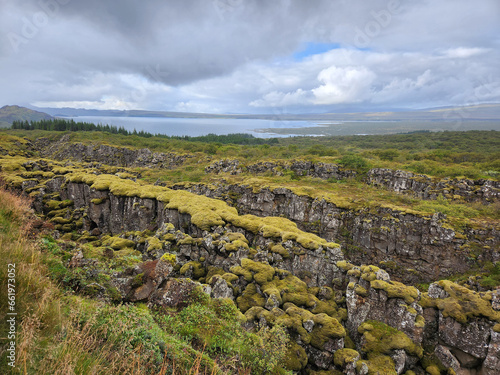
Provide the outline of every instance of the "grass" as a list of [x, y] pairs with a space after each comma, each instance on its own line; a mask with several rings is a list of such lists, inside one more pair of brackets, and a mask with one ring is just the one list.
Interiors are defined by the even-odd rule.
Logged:
[[[17, 315], [16, 364], [14, 368], [8, 365], [7, 353], [8, 343], [3, 339], [0, 348], [0, 373], [5, 374], [182, 374], [239, 374], [262, 373], [268, 370], [275, 374], [286, 374], [280, 365], [288, 339], [282, 330], [260, 332], [253, 334], [245, 332], [239, 324], [234, 304], [213, 301], [204, 295], [193, 299], [193, 304], [187, 310], [179, 312], [175, 321], [171, 320], [169, 325], [165, 323], [165, 315], [150, 310], [143, 304], [114, 305], [76, 295], [55, 283], [61, 275], [55, 272], [54, 261], [64, 253], [55, 242], [33, 230], [37, 220], [30, 211], [30, 202], [0, 188], [0, 256], [2, 260], [0, 271], [0, 299], [7, 302], [7, 264], [16, 264], [16, 300], [15, 311]], [[0, 337], [7, 337], [9, 328], [6, 318], [8, 304], [2, 303], [0, 307]], [[200, 331], [198, 325], [200, 317], [216, 322], [217, 331]], [[262, 350], [266, 350], [268, 356], [258, 357]]]
[[[498, 179], [500, 175], [500, 131], [480, 131], [448, 132], [433, 133], [399, 134], [377, 136], [300, 137], [280, 138], [277, 144], [245, 145], [223, 144], [216, 142], [191, 141], [158, 137], [145, 138], [132, 135], [111, 134], [102, 132], [68, 132], [71, 136], [71, 141], [87, 143], [95, 142], [133, 148], [148, 148], [153, 151], [198, 154], [199, 158], [210, 157], [215, 158], [237, 158], [244, 162], [259, 161], [266, 158], [281, 159], [301, 158], [314, 161], [354, 163], [354, 166], [362, 169], [368, 165], [373, 168], [377, 167], [408, 170], [416, 173], [439, 177], [457, 177]], [[14, 130], [1, 130], [2, 133], [35, 139], [43, 137], [58, 139], [62, 136], [61, 132]]]

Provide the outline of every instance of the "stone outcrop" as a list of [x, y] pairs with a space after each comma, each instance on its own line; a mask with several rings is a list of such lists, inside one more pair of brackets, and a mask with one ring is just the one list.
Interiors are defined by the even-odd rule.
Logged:
[[[482, 260], [498, 261], [498, 232], [492, 227], [466, 228], [459, 234], [445, 224], [444, 215], [423, 216], [382, 207], [369, 209], [342, 208], [324, 199], [315, 199], [284, 188], [254, 190], [249, 186], [232, 185], [220, 186], [192, 185], [188, 188], [197, 195], [153, 185], [146, 186], [117, 176], [78, 172], [56, 175], [47, 163], [30, 164], [37, 177], [20, 182], [19, 186], [32, 195], [35, 209], [44, 213], [57, 230], [53, 234], [92, 244], [83, 251], [77, 248], [66, 264], [73, 269], [81, 267], [92, 282], [82, 288], [83, 292], [104, 299], [107, 295], [105, 281], [116, 289], [115, 301], [146, 302], [151, 306], [181, 309], [190, 303], [188, 296], [197, 288], [215, 298], [226, 298], [234, 301], [247, 328], [280, 325], [286, 327], [293, 341], [290, 346], [287, 367], [300, 374], [328, 372], [364, 375], [371, 373], [397, 374], [416, 373], [496, 374], [498, 369], [500, 346], [500, 290], [478, 293], [448, 281], [432, 283], [427, 294], [397, 281], [395, 276], [411, 282], [436, 279], [444, 274], [469, 269], [463, 258], [468, 255], [467, 244], [492, 245], [481, 250]], [[99, 263], [98, 258], [115, 259], [123, 255], [127, 263], [116, 272]], [[287, 228], [277, 228], [272, 221], [284, 224], [284, 219], [275, 216], [284, 216], [294, 221], [302, 229], [319, 234], [322, 238], [292, 231], [298, 229], [286, 221]], [[355, 263], [383, 265], [386, 269], [367, 265], [356, 266], [345, 261], [341, 249], [325, 239], [342, 241], [344, 254]], [[239, 210], [223, 203], [200, 195], [224, 199]], [[102, 284], [92, 281], [105, 272]]]
[[105, 145], [98, 143], [94, 144], [72, 143], [69, 142], [69, 134], [62, 137], [60, 141], [56, 142], [52, 142], [45, 138], [38, 139], [34, 146], [42, 157], [51, 158], [58, 160], [72, 160], [82, 162], [86, 162], [101, 163], [112, 166], [131, 167], [157, 168], [170, 169], [181, 166], [187, 159], [193, 157], [192, 155], [184, 154], [153, 152], [147, 148], [141, 149], [135, 149]]
[[374, 264], [381, 265], [405, 282], [411, 283], [432, 281], [455, 273], [466, 272], [475, 261], [499, 261], [500, 232], [494, 227], [464, 228], [463, 233], [456, 232], [444, 223], [445, 216], [441, 214], [426, 216], [385, 208], [353, 210], [339, 207], [323, 199], [315, 199], [309, 196], [296, 194], [288, 188], [263, 188], [256, 192], [252, 187], [241, 185], [220, 185], [216, 187], [202, 184], [187, 186], [180, 185], [173, 188], [186, 189], [194, 193], [225, 200], [238, 209], [240, 213], [251, 214], [259, 216], [283, 216], [295, 222], [301, 229], [315, 233], [328, 240], [340, 243], [347, 258], [358, 264]]
[[487, 204], [500, 201], [500, 181], [496, 181], [483, 179], [476, 180], [466, 179], [442, 179], [432, 178], [425, 175], [419, 175], [407, 171], [386, 169], [382, 168], [376, 168], [370, 170], [367, 175], [367, 183], [376, 186], [385, 188], [399, 193], [403, 193], [412, 195], [422, 199], [437, 199], [440, 195], [447, 199], [470, 202], [479, 202]]
[[251, 164], [244, 164], [237, 160], [224, 159], [215, 162], [205, 168], [205, 173], [228, 173], [235, 175], [245, 172], [256, 174], [272, 173], [270, 174], [281, 176], [287, 173], [292, 173], [296, 176], [306, 176], [319, 178], [327, 180], [332, 179], [338, 180], [357, 176], [354, 170], [345, 170], [336, 164], [319, 162], [314, 162], [301, 160], [281, 161], [268, 161]]

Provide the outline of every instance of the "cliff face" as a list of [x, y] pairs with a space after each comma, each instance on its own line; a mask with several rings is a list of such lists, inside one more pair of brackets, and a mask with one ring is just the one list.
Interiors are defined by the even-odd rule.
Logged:
[[264, 188], [255, 193], [251, 187], [236, 185], [223, 185], [213, 188], [207, 185], [191, 185], [189, 191], [215, 198], [224, 199], [234, 206], [242, 213], [247, 213], [259, 216], [283, 216], [297, 223], [301, 229], [311, 231], [328, 240], [341, 243], [346, 257], [355, 263], [378, 264], [385, 267], [404, 281], [409, 283], [426, 282], [468, 270], [475, 260], [494, 262], [500, 260], [500, 256], [497, 250], [500, 245], [500, 234], [496, 228], [465, 228], [463, 233], [457, 233], [443, 224], [443, 215], [423, 216], [380, 207], [376, 210], [349, 210], [337, 207], [333, 203], [297, 194], [286, 188], [269, 189]]
[[433, 179], [424, 175], [419, 175], [406, 171], [376, 168], [369, 171], [367, 177], [367, 183], [376, 186], [383, 187], [396, 192], [410, 194], [418, 197], [422, 199], [436, 199], [441, 195], [447, 199], [460, 200], [468, 202], [479, 202], [486, 204], [496, 202], [500, 200], [500, 181], [487, 180], [483, 179], [478, 180], [464, 179]]
[[[176, 279], [181, 276], [202, 282], [204, 291], [213, 297], [232, 299], [243, 314], [246, 327], [285, 325], [294, 341], [289, 354], [288, 368], [302, 374], [312, 371], [339, 371], [346, 374], [403, 374], [407, 371], [437, 373], [444, 371], [466, 374], [496, 374], [499, 364], [500, 292], [477, 293], [449, 282], [432, 283], [428, 293], [422, 293], [415, 288], [392, 280], [387, 272], [375, 266], [356, 266], [345, 261], [339, 248], [327, 243], [314, 245], [298, 236], [287, 238], [268, 223], [255, 230], [239, 219], [251, 219], [243, 212], [265, 216], [271, 213], [288, 216], [302, 226], [316, 227], [317, 232], [334, 239], [344, 225], [359, 235], [360, 245], [372, 246], [373, 229], [384, 223], [399, 234], [390, 241], [395, 241], [389, 257], [398, 259], [399, 243], [418, 235], [408, 246], [405, 261], [414, 251], [419, 262], [444, 262], [446, 257], [431, 252], [449, 248], [449, 268], [459, 267], [457, 255], [453, 253], [456, 238], [450, 229], [443, 228], [438, 215], [428, 218], [391, 211], [369, 212], [349, 212], [324, 201], [296, 195], [286, 189], [264, 190], [255, 193], [249, 188], [236, 185], [212, 190], [204, 185], [193, 186], [191, 190], [209, 195], [229, 197], [242, 211], [237, 217], [227, 216], [223, 223], [203, 227], [189, 212], [189, 195], [177, 206], [175, 192], [167, 199], [162, 197], [163, 188], [150, 186], [141, 191], [122, 188], [117, 176], [58, 176], [38, 185], [32, 180], [21, 184], [34, 198], [35, 208], [51, 217], [59, 232], [73, 233], [76, 229], [97, 240], [102, 232], [114, 235], [101, 238], [103, 255], [110, 258], [117, 257], [123, 247], [133, 248], [143, 259], [134, 266], [108, 275], [123, 301], [146, 301], [151, 305], [178, 307], [184, 303], [182, 296], [197, 286], [193, 281]], [[69, 263], [69, 267], [83, 267], [89, 275], [110, 272], [78, 251]], [[142, 238], [138, 231], [150, 230], [147, 238]], [[368, 253], [356, 256], [362, 259], [372, 259]], [[425, 238], [426, 245], [435, 247], [417, 247]], [[422, 267], [421, 274], [432, 276]], [[214, 202], [219, 209], [230, 210]], [[379, 220], [373, 225], [367, 220]]]
[[246, 165], [237, 160], [231, 160], [225, 159], [213, 163], [205, 168], [205, 173], [228, 173], [235, 175], [245, 172], [256, 174], [270, 173], [274, 175], [282, 175], [291, 172], [298, 176], [306, 176], [315, 177], [327, 180], [330, 179], [341, 179], [355, 177], [357, 172], [350, 170], [345, 170], [336, 164], [319, 162], [315, 163], [309, 161], [299, 160], [292, 160], [288, 162], [278, 161], [269, 161]]
[[192, 155], [184, 154], [153, 152], [146, 148], [137, 150], [124, 147], [118, 147], [100, 144], [69, 143], [69, 135], [65, 135], [57, 142], [52, 142], [46, 138], [38, 139], [34, 146], [41, 156], [58, 160], [72, 160], [82, 162], [88, 162], [101, 163], [112, 166], [155, 168], [170, 169], [181, 166], [187, 159], [193, 157]]

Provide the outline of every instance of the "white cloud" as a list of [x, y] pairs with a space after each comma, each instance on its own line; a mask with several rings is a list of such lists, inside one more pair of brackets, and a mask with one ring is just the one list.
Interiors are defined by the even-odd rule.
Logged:
[[[6, 36], [13, 32], [23, 36], [23, 25], [36, 19], [35, 15], [43, 10], [38, 0], [0, 0], [3, 6], [0, 19], [0, 104], [42, 103], [53, 106], [70, 105], [94, 108], [118, 108], [215, 112], [317, 112], [352, 104], [364, 109], [374, 106], [417, 107], [462, 104], [480, 97], [488, 101], [500, 101], [500, 48], [500, 1], [482, 0], [480, 6], [468, 0], [399, 1], [400, 7], [387, 18], [381, 18], [389, 9], [387, 0], [355, 0], [345, 1], [315, 0], [314, 5], [310, 2], [282, 0], [263, 2], [254, 0], [231, 2], [230, 6], [219, 7], [229, 2], [190, 0], [178, 2], [123, 0], [118, 8], [112, 0], [57, 1], [60, 5], [44, 26], [40, 26], [15, 52]], [[341, 47], [295, 61], [293, 54], [307, 42], [330, 43]], [[354, 49], [356, 30], [369, 31], [367, 49]]]
[[483, 48], [477, 48], [457, 47], [459, 48], [455, 48], [447, 49], [444, 53], [444, 57], [449, 58], [468, 58], [477, 55], [483, 54], [489, 51], [489, 49]]
[[313, 104], [326, 105], [360, 102], [369, 96], [370, 87], [377, 76], [371, 71], [364, 67], [339, 67], [333, 66], [321, 71], [318, 76], [318, 80], [323, 84], [312, 90], [314, 97]]

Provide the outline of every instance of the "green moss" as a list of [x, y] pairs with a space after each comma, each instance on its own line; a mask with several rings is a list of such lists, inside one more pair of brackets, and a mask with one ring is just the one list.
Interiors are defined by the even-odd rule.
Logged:
[[243, 314], [252, 307], [257, 306], [263, 307], [266, 301], [263, 296], [258, 293], [255, 284], [251, 283], [246, 288], [243, 292], [242, 295], [237, 298], [236, 302], [239, 309]]
[[347, 271], [347, 275], [349, 276], [360, 277], [361, 275], [361, 270], [359, 268], [355, 267]]
[[135, 248], [135, 242], [131, 240], [121, 238], [117, 237], [109, 237], [108, 239], [103, 242], [103, 244], [110, 247], [114, 250], [120, 250], [126, 248]]
[[239, 278], [238, 276], [232, 273], [224, 273], [222, 276], [222, 277], [228, 284], [228, 285], [232, 286], [232, 283], [236, 282]]
[[106, 201], [106, 198], [96, 198], [91, 200], [91, 203], [95, 205], [99, 205]]
[[358, 284], [357, 284], [355, 288], [355, 293], [359, 295], [364, 297], [368, 295], [368, 293], [366, 289], [362, 287]]
[[354, 265], [346, 261], [337, 261], [336, 264], [339, 268], [345, 271], [347, 271], [351, 270], [354, 266]]
[[419, 303], [422, 307], [427, 308], [431, 307], [436, 308], [442, 311], [443, 316], [447, 317], [451, 317], [461, 323], [466, 323], [469, 317], [483, 316], [489, 319], [500, 323], [500, 311], [493, 310], [491, 303], [485, 294], [483, 299], [480, 293], [477, 293], [448, 280], [442, 280], [436, 283], [443, 288], [450, 297], [439, 299], [429, 298], [428, 293], [424, 293]]
[[66, 219], [62, 217], [56, 216], [57, 217], [53, 217], [50, 221], [57, 224], [66, 224], [71, 223], [71, 219]]
[[416, 319], [415, 320], [415, 327], [420, 328], [424, 328], [425, 326], [425, 318], [421, 315], [417, 315]]
[[294, 342], [292, 342], [289, 347], [286, 355], [285, 356], [285, 362], [284, 364], [286, 369], [292, 371], [299, 371], [306, 367], [308, 361], [308, 357], [306, 353], [304, 348]]
[[240, 266], [234, 266], [230, 268], [230, 270], [233, 274], [244, 277], [245, 281], [250, 282], [253, 280], [253, 273], [248, 270]]
[[228, 233], [227, 236], [228, 237], [230, 242], [237, 241], [237, 240], [245, 242], [247, 245], [248, 243], [248, 241], [242, 233], [236, 232], [231, 232], [233, 233]]
[[334, 353], [334, 361], [335, 365], [340, 366], [338, 367], [344, 368], [347, 364], [352, 363], [356, 361], [361, 358], [360, 354], [355, 350], [346, 348], [338, 350]]
[[206, 275], [206, 271], [202, 264], [198, 262], [194, 261], [190, 261], [182, 266], [180, 270], [180, 275], [184, 275], [190, 270], [192, 270], [194, 279], [198, 279], [203, 277]]
[[425, 368], [426, 372], [431, 375], [440, 375], [441, 373], [438, 366], [434, 365], [432, 365]]
[[335, 339], [343, 337], [347, 334], [344, 328], [337, 319], [331, 317], [325, 314], [317, 314], [312, 317], [315, 324], [313, 329], [311, 333], [311, 345], [318, 349], [323, 350], [325, 344], [331, 339]]
[[[267, 264], [253, 261], [247, 258], [243, 258], [241, 261], [241, 266], [248, 271], [253, 272], [253, 278], [258, 284], [262, 285], [272, 280], [275, 273], [274, 268]], [[235, 273], [237, 272], [231, 271]]]
[[341, 318], [338, 313], [337, 308], [337, 304], [332, 300], [328, 300], [326, 301], [317, 301], [316, 305], [311, 311], [316, 314], [323, 313], [336, 318], [340, 321]]
[[389, 298], [400, 298], [404, 299], [407, 304], [411, 304], [417, 299], [419, 295], [419, 290], [412, 286], [407, 286], [399, 282], [394, 281], [372, 280], [370, 283], [371, 287], [375, 289], [379, 289], [383, 290], [387, 292]]
[[232, 242], [225, 245], [225, 250], [229, 252], [234, 252], [239, 250], [240, 249], [247, 249], [249, 248], [247, 242], [237, 239]]
[[175, 254], [165, 253], [165, 255], [164, 253], [160, 259], [164, 262], [167, 262], [171, 264], [171, 265], [175, 265], [177, 262], [176, 256]]
[[156, 250], [160, 250], [163, 248], [163, 244], [158, 238], [154, 237], [148, 237], [146, 240], [148, 244], [146, 251], [148, 252]]
[[[212, 277], [217, 275], [222, 276], [225, 272], [222, 268], [218, 267], [208, 266], [207, 269], [206, 280], [208, 283], [212, 283], [211, 282]], [[201, 262], [201, 257], [199, 261]]]
[[132, 285], [132, 288], [136, 288], [142, 286], [143, 284], [144, 273], [141, 273], [137, 275], [132, 279], [131, 287]]
[[364, 336], [365, 342], [362, 349], [365, 353], [378, 354], [391, 354], [391, 350], [404, 349], [408, 354], [416, 356], [420, 358], [423, 356], [423, 350], [421, 346], [416, 344], [404, 333], [379, 321], [370, 320], [365, 322], [358, 327], [358, 332]]
[[172, 242], [176, 241], [176, 237], [175, 234], [171, 233], [168, 233], [164, 235], [160, 238], [164, 241], [167, 241]]
[[290, 256], [289, 252], [280, 244], [279, 244], [272, 246], [270, 250], [272, 251], [270, 252], [276, 253], [280, 255], [285, 259], [289, 258]]
[[357, 369], [359, 374], [363, 363], [367, 365], [368, 369], [368, 375], [382, 375], [380, 374], [389, 375], [397, 375], [394, 362], [389, 356], [381, 355], [373, 356], [367, 360], [362, 360], [357, 362]]

